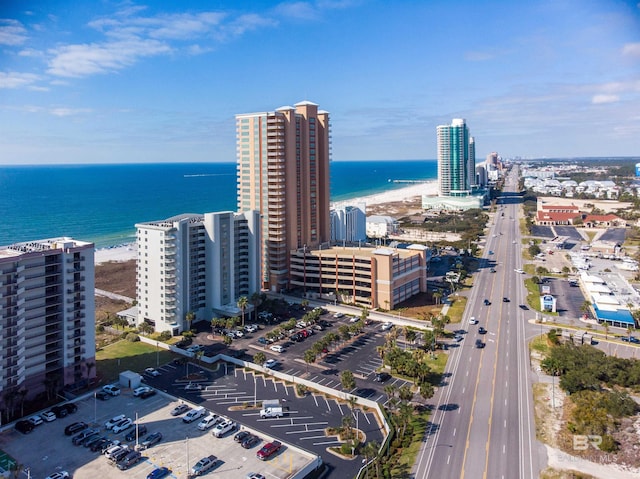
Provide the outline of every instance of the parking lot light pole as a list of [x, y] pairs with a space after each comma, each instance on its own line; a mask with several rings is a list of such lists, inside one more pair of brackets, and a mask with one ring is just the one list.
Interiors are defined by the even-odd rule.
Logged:
[[94, 423], [98, 424], [97, 423], [97, 392], [94, 392]]

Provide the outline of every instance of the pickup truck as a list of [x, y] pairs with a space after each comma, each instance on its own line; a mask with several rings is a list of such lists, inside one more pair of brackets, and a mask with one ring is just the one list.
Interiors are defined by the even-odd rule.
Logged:
[[273, 441], [264, 445], [256, 454], [257, 458], [260, 460], [265, 461], [278, 452], [281, 448], [281, 443], [277, 441]]
[[227, 419], [222, 422], [218, 423], [215, 427], [213, 431], [213, 435], [218, 438], [222, 437], [227, 433], [236, 429], [236, 424], [232, 421]]
[[201, 458], [191, 469], [191, 475], [198, 476], [205, 474], [208, 471], [218, 465], [219, 461], [215, 455], [209, 455], [211, 456]]

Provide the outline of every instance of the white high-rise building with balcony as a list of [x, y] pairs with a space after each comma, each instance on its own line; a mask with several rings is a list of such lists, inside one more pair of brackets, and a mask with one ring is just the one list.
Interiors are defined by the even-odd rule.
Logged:
[[94, 244], [63, 237], [14, 244], [0, 248], [0, 409], [14, 409], [18, 398], [29, 399], [41, 393], [53, 398], [64, 387], [81, 387], [91, 378], [95, 376]]
[[157, 332], [169, 331], [173, 336], [189, 328], [189, 321], [211, 320], [213, 310], [230, 316], [239, 314], [236, 301], [243, 296], [248, 298], [254, 293], [260, 291], [259, 258], [260, 239], [259, 226], [260, 219], [257, 210], [239, 214], [228, 212], [180, 215], [164, 220], [137, 224], [137, 325], [145, 322], [153, 326]]

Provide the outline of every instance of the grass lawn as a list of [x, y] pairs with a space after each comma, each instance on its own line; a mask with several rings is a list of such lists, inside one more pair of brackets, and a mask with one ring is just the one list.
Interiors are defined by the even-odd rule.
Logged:
[[464, 296], [457, 296], [453, 295], [449, 297], [451, 298], [452, 303], [446, 314], [446, 315], [450, 317], [450, 323], [460, 323], [467, 303], [467, 298]]
[[549, 344], [548, 339], [546, 334], [537, 337], [533, 339], [530, 343], [530, 349], [537, 351], [545, 356], [548, 354], [549, 348]]
[[122, 340], [105, 347], [101, 350], [96, 352], [96, 370], [99, 384], [105, 384], [118, 379], [120, 372], [127, 370], [138, 372], [142, 372], [147, 367], [154, 367], [165, 364], [174, 358], [175, 354], [166, 350], [141, 342], [131, 342], [126, 340]]
[[443, 352], [437, 352], [435, 359], [431, 359], [431, 354], [427, 354], [425, 357], [427, 363], [435, 374], [442, 375], [445, 369], [448, 358], [448, 354]]

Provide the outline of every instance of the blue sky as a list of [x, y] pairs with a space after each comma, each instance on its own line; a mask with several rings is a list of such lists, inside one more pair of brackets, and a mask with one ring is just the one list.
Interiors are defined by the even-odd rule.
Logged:
[[0, 3], [0, 164], [235, 161], [235, 114], [272, 110], [304, 100], [314, 101], [332, 114], [333, 161], [436, 158], [435, 126], [450, 123], [452, 118], [465, 118], [475, 139], [479, 159], [494, 150], [504, 157], [628, 156], [640, 154], [640, 4], [636, 1], [595, 0], [499, 1], [319, 0], [298, 2], [161, 0], [138, 2], [70, 0], [27, 1], [5, 0]]

